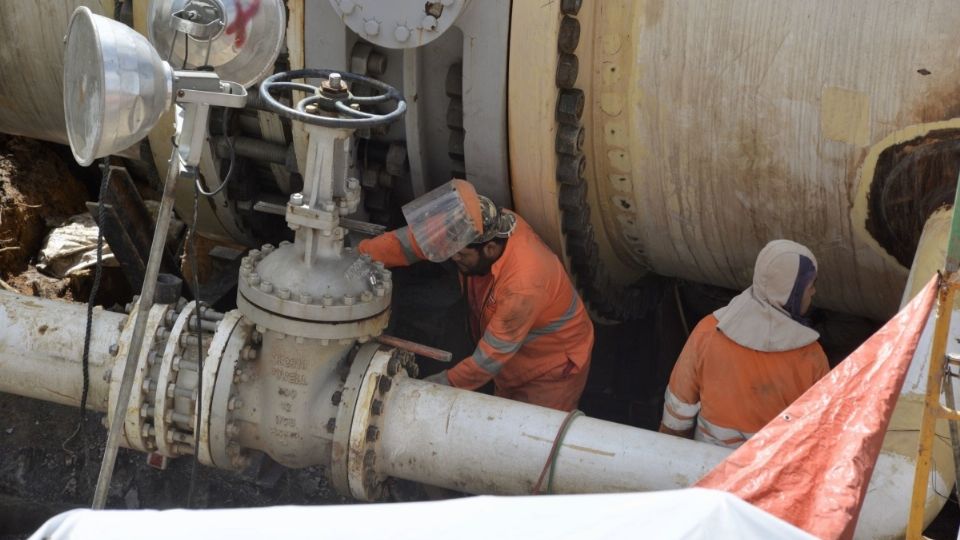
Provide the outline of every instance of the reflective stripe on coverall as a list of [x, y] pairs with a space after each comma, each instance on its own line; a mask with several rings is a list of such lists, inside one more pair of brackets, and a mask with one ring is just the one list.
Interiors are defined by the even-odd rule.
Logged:
[[[593, 327], [586, 310], [561, 263], [524, 220], [517, 215], [517, 224], [500, 258], [494, 263], [488, 276], [466, 276], [465, 282], [477, 345], [475, 352], [447, 372], [451, 386], [475, 390], [493, 378], [498, 396], [561, 410], [572, 410], [576, 407], [586, 381], [594, 338]], [[423, 254], [406, 227], [360, 243], [359, 250], [390, 267], [407, 265], [422, 259]]]
[[703, 319], [692, 332], [678, 359], [670, 378], [665, 400], [663, 426], [673, 431], [682, 432], [695, 428], [695, 439], [734, 448], [739, 446], [781, 412], [829, 371], [826, 355], [816, 341], [800, 348], [776, 352], [762, 352], [739, 345], [717, 329], [717, 318], [711, 314]]

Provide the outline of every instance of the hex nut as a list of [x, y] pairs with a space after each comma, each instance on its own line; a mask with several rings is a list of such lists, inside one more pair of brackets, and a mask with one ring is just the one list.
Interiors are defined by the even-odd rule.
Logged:
[[299, 302], [302, 304], [308, 304], [308, 305], [312, 303], [313, 299], [311, 295], [306, 293], [301, 293], [299, 296]]
[[562, 53], [559, 58], [556, 71], [555, 83], [558, 88], [567, 89], [573, 88], [577, 80], [579, 67], [577, 55]]
[[366, 440], [369, 442], [375, 442], [379, 437], [379, 427], [372, 425], [368, 426], [366, 434]]
[[344, 295], [342, 299], [343, 304], [346, 306], [350, 306], [354, 305], [356, 298], [352, 295]]
[[561, 12], [566, 15], [575, 16], [579, 13], [582, 4], [582, 0], [561, 0]]
[[335, 418], [330, 418], [327, 423], [326, 425], [326, 429], [328, 433], [334, 433], [334, 432], [336, 428], [336, 422]]
[[577, 19], [567, 16], [562, 19], [558, 35], [558, 48], [561, 53], [565, 53], [572, 54], [576, 49], [578, 45], [580, 37], [580, 25]]
[[332, 296], [330, 295], [325, 295], [321, 298], [321, 302], [323, 306], [332, 306], [334, 301]]
[[293, 193], [290, 197], [290, 204], [294, 206], [302, 206], [304, 202], [304, 198], [302, 193]]
[[401, 360], [396, 356], [392, 356], [388, 362], [387, 367], [387, 373], [391, 376], [396, 375], [400, 368], [401, 364]]
[[376, 458], [375, 452], [372, 450], [368, 450], [364, 455], [363, 464], [365, 468], [371, 468], [374, 466]]
[[392, 381], [390, 377], [382, 375], [380, 374], [378, 382], [378, 389], [381, 394], [385, 394], [391, 389], [392, 385]]
[[585, 104], [585, 98], [582, 90], [573, 88], [575, 89], [567, 89], [563, 90], [559, 93], [556, 110], [556, 119], [559, 123], [568, 124], [578, 124], [583, 112]]
[[289, 300], [291, 296], [291, 292], [289, 289], [285, 288], [281, 288], [277, 290], [277, 293], [278, 297], [284, 300]]
[[583, 154], [571, 155], [562, 154], [558, 156], [557, 173], [557, 181], [566, 184], [575, 184], [582, 178], [586, 168], [586, 162]]
[[267, 281], [262, 281], [260, 284], [260, 290], [266, 293], [271, 293], [273, 290], [273, 285], [271, 282]]
[[374, 20], [369, 20], [364, 23], [364, 31], [367, 35], [371, 36], [375, 36], [379, 34], [380, 26], [378, 22]]
[[331, 399], [331, 403], [336, 406], [340, 406], [339, 405], [342, 399], [342, 391], [337, 391], [333, 392]]
[[382, 414], [383, 410], [383, 401], [374, 399], [371, 404], [371, 414], [378, 416]]
[[585, 130], [581, 125], [560, 124], [556, 135], [555, 150], [558, 153], [572, 155], [579, 153], [582, 150], [585, 138]]
[[427, 15], [422, 19], [421, 24], [422, 29], [429, 31], [433, 31], [437, 29], [438, 21], [436, 17], [432, 15]]

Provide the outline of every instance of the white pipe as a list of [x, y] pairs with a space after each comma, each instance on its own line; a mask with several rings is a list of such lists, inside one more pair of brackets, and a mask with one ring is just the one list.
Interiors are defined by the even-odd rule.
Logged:
[[[82, 304], [47, 300], [0, 291], [0, 391], [76, 407], [80, 404], [82, 389], [82, 356], [86, 319], [86, 306]], [[109, 352], [110, 347], [118, 342], [121, 327], [127, 315], [108, 312], [96, 307], [94, 313], [89, 355], [90, 377], [88, 408], [103, 412], [108, 406], [109, 382], [104, 375], [111, 369], [114, 357]]]
[[[558, 430], [567, 414], [559, 411], [400, 377], [386, 398], [377, 463], [382, 474], [477, 494], [530, 494], [546, 462]], [[727, 449], [587, 417], [578, 417], [572, 421], [557, 457], [553, 493], [587, 493], [662, 490], [690, 486], [727, 455]]]

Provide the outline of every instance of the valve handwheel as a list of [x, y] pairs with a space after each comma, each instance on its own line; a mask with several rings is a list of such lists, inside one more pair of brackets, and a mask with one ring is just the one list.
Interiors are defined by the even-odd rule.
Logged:
[[[263, 81], [260, 86], [260, 95], [264, 103], [273, 111], [282, 116], [309, 124], [332, 128], [363, 128], [387, 125], [402, 117], [406, 109], [406, 103], [399, 91], [386, 83], [356, 74], [323, 69], [303, 69], [274, 74]], [[282, 91], [296, 91], [305, 93], [306, 97], [302, 98], [292, 107], [285, 105], [277, 100], [273, 94]], [[381, 114], [360, 110], [360, 106], [383, 104], [394, 101], [395, 106], [391, 111]], [[374, 96], [357, 96], [351, 91], [359, 87], [375, 90]], [[307, 83], [308, 79], [321, 79], [319, 86]], [[315, 112], [309, 111], [308, 107], [314, 108]]]

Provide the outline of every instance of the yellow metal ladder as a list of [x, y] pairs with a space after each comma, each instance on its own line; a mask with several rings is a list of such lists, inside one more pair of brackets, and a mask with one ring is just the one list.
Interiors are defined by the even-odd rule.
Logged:
[[[960, 262], [960, 190], [958, 188], [954, 201], [954, 208], [946, 254], [945, 271], [941, 278], [938, 292], [935, 324], [918, 445], [918, 454], [906, 538], [910, 540], [921, 538], [932, 457], [937, 420], [944, 419], [949, 421], [955, 468], [960, 472], [960, 445], [960, 430], [958, 424], [960, 413], [956, 409], [952, 378], [960, 376], [960, 356], [947, 355], [946, 350], [954, 301], [957, 295]], [[945, 403], [940, 402], [943, 394]]]

